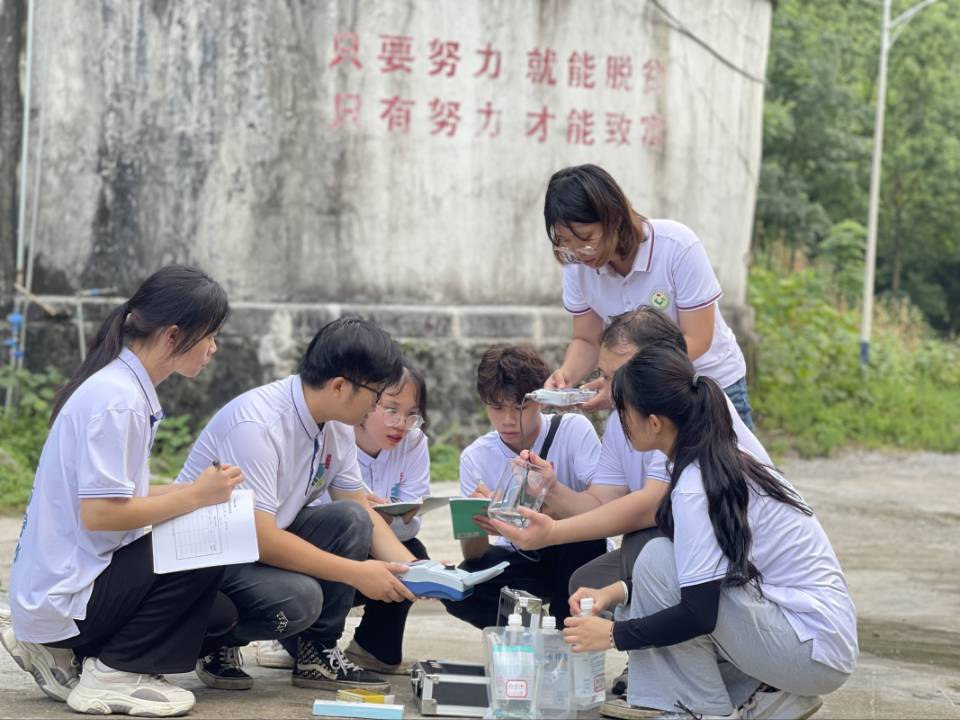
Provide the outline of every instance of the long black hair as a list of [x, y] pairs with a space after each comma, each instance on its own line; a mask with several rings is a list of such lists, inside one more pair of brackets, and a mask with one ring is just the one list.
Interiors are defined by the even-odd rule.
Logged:
[[760, 574], [749, 558], [752, 539], [747, 513], [751, 493], [765, 495], [795, 508], [806, 515], [814, 514], [795, 491], [755, 458], [739, 449], [729, 409], [723, 391], [714, 380], [697, 375], [687, 355], [665, 345], [652, 345], [642, 349], [614, 375], [612, 394], [625, 431], [629, 435], [626, 411], [628, 407], [644, 417], [654, 415], [669, 419], [676, 427], [677, 436], [671, 452], [670, 492], [666, 494], [657, 511], [656, 519], [659, 528], [668, 538], [673, 539], [672, 491], [686, 467], [695, 461], [699, 463], [703, 485], [708, 501], [708, 512], [718, 544], [729, 562], [724, 585], [741, 585], [760, 582]]
[[67, 382], [56, 394], [50, 420], [51, 426], [67, 400], [85, 380], [118, 357], [126, 342], [147, 339], [159, 329], [175, 325], [179, 330], [179, 340], [170, 352], [173, 357], [187, 352], [205, 337], [218, 331], [230, 312], [226, 293], [222, 287], [207, 274], [196, 268], [183, 265], [170, 265], [160, 269], [145, 280], [131, 298], [112, 311], [102, 324], [84, 361]]

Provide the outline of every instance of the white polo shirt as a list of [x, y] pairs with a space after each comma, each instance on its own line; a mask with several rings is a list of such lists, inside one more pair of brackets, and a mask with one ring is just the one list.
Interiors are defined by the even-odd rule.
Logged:
[[[427, 437], [418, 429], [406, 433], [402, 441], [394, 448], [382, 451], [374, 458], [357, 446], [357, 455], [362, 479], [373, 493], [392, 502], [403, 502], [414, 501], [430, 495], [430, 464]], [[404, 542], [416, 536], [421, 528], [421, 518], [418, 514], [408, 525], [400, 517], [392, 519], [391, 528], [399, 540]]]
[[[667, 457], [658, 450], [640, 452], [634, 449], [626, 437], [618, 413], [614, 411], [609, 415], [604, 430], [600, 458], [593, 477], [593, 484], [624, 486], [631, 492], [643, 489], [647, 477], [669, 483], [670, 479]], [[743, 422], [729, 398], [724, 396], [740, 446], [765, 464], [772, 466], [773, 462], [756, 436]]]
[[89, 531], [80, 520], [81, 499], [142, 497], [149, 493], [148, 457], [162, 410], [149, 374], [135, 354], [125, 347], [119, 357], [84, 381], [66, 402], [57, 417], [44, 444], [15, 555], [10, 580], [10, 602], [13, 625], [19, 641], [46, 643], [67, 639], [79, 633], [75, 620], [85, 620], [87, 606], [96, 578], [109, 566], [114, 552], [143, 536], [143, 529], [124, 531]]
[[[589, 488], [600, 454], [600, 442], [590, 421], [582, 415], [569, 413], [563, 415], [548, 454], [549, 459], [553, 464], [558, 481], [575, 491], [579, 492]], [[460, 487], [462, 496], [467, 497], [475, 490], [480, 480], [492, 491], [497, 489], [509, 464], [517, 457], [516, 453], [502, 441], [498, 432], [494, 430], [478, 438], [460, 454]], [[538, 455], [549, 429], [551, 415], [540, 413], [540, 432], [531, 447]], [[497, 537], [491, 541], [495, 544], [511, 547], [510, 542], [501, 537]]]
[[299, 374], [253, 389], [235, 398], [215, 414], [196, 441], [176, 482], [191, 482], [215, 460], [239, 466], [245, 476], [241, 486], [255, 491], [255, 508], [275, 515], [278, 529], [287, 529], [301, 509], [322, 495], [330, 487], [351, 491], [362, 490], [353, 427], [329, 420], [320, 428], [309, 414]]
[[[844, 673], [853, 672], [859, 652], [856, 625], [856, 611], [838, 560], [824, 531], [817, 519], [769, 497], [753, 487], [746, 515], [752, 534], [750, 559], [762, 575], [761, 587], [764, 597], [780, 606], [801, 643], [812, 639], [811, 658]], [[717, 542], [708, 512], [708, 505], [699, 465], [693, 463], [686, 467], [672, 493], [672, 512], [674, 520], [674, 551], [680, 587], [696, 585], [725, 577], [729, 562]]]
[[622, 277], [608, 265], [596, 270], [580, 264], [568, 264], [563, 267], [562, 302], [568, 312], [577, 316], [593, 310], [607, 326], [612, 317], [642, 306], [651, 306], [665, 313], [676, 322], [679, 312], [699, 310], [716, 303], [714, 336], [710, 348], [693, 363], [697, 371], [716, 380], [723, 387], [727, 387], [746, 375], [746, 364], [734, 335], [723, 319], [718, 302], [723, 293], [701, 242], [691, 229], [675, 221], [662, 219], [651, 219], [646, 229], [646, 239], [639, 247], [632, 269], [626, 277]]

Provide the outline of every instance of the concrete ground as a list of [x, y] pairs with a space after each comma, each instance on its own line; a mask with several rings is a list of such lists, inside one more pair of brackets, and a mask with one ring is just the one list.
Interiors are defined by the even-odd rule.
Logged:
[[[960, 566], [955, 545], [960, 534], [960, 455], [856, 453], [826, 460], [784, 462], [784, 471], [815, 508], [838, 553], [858, 607], [862, 656], [857, 670], [845, 686], [827, 698], [817, 718], [960, 718]], [[248, 692], [210, 691], [192, 675], [174, 676], [173, 680], [197, 693], [196, 718], [308, 718], [314, 698], [333, 695], [291, 687], [287, 672], [258, 668], [248, 652], [246, 668], [256, 677], [256, 686]], [[438, 602], [420, 602], [413, 608], [406, 632], [405, 653], [412, 658], [481, 661], [480, 632], [446, 614]], [[0, 718], [75, 717], [66, 707], [42, 697], [29, 676], [17, 668], [6, 654], [0, 651]], [[458, 560], [459, 545], [451, 539], [449, 513], [438, 510], [426, 516], [421, 536], [434, 558]], [[0, 518], [0, 586], [5, 587], [19, 525], [18, 518]], [[393, 688], [406, 707], [406, 717], [418, 717], [407, 680], [398, 677]], [[610, 651], [606, 668], [611, 678], [622, 670], [625, 654]], [[453, 487], [436, 487], [434, 494], [453, 494]], [[346, 642], [359, 618], [350, 617]]]

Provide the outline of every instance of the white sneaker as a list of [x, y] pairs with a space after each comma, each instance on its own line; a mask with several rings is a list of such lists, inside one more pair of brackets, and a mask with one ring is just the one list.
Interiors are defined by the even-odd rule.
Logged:
[[815, 714], [822, 706], [822, 699], [817, 696], [803, 696], [779, 690], [770, 692], [758, 691], [740, 707], [740, 711], [742, 720], [805, 720]]
[[161, 675], [140, 674], [121, 671], [104, 672], [97, 669], [95, 658], [86, 658], [80, 680], [67, 699], [68, 706], [76, 712], [92, 714], [123, 714], [146, 717], [167, 717], [183, 715], [189, 712], [195, 704], [195, 698], [192, 692], [173, 685]]
[[51, 647], [41, 644], [18, 641], [12, 627], [7, 627], [0, 634], [0, 641], [20, 668], [31, 674], [42, 691], [51, 698], [60, 702], [66, 702], [68, 696], [79, 681], [79, 665], [72, 650]]
[[256, 655], [257, 664], [264, 667], [287, 669], [292, 669], [294, 666], [294, 659], [283, 647], [281, 643], [277, 640], [271, 640], [269, 641], [261, 641], [257, 644]]

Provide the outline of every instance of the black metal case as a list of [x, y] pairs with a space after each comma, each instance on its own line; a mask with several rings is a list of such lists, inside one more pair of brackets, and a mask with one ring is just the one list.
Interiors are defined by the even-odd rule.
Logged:
[[411, 683], [420, 714], [430, 716], [484, 717], [489, 705], [488, 685], [484, 665], [443, 660], [425, 660], [417, 663], [411, 670]]

